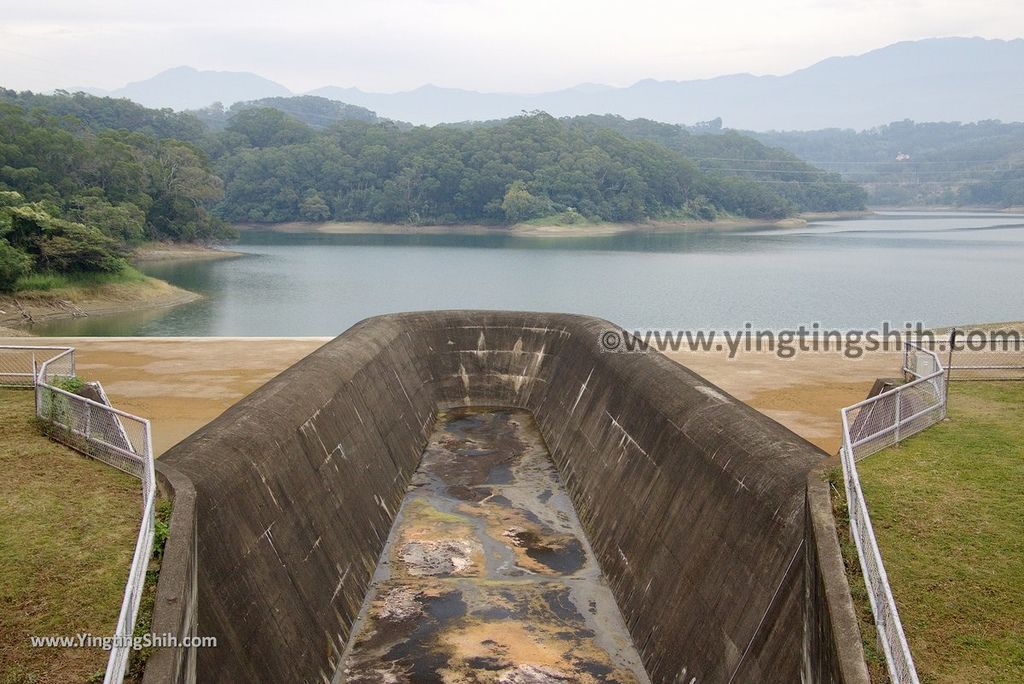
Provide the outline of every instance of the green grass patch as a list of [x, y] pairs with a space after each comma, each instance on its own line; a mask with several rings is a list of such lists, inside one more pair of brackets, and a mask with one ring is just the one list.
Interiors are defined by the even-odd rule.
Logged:
[[917, 668], [923, 682], [1024, 682], [1024, 382], [956, 382], [951, 385], [949, 419], [858, 464], [877, 539]]
[[105, 669], [108, 653], [98, 649], [30, 648], [29, 635], [74, 635], [83, 631], [99, 636], [113, 635], [136, 540], [140, 511], [139, 481], [104, 464], [87, 458], [44, 437], [34, 419], [34, 393], [23, 390], [0, 390], [0, 527], [0, 684], [41, 684], [85, 681]]
[[77, 288], [93, 288], [108, 284], [135, 283], [144, 281], [145, 277], [142, 273], [133, 267], [127, 266], [119, 271], [110, 273], [105, 272], [69, 273], [37, 272], [19, 278], [15, 284], [15, 292], [19, 293], [30, 292], [48, 292], [59, 290]]

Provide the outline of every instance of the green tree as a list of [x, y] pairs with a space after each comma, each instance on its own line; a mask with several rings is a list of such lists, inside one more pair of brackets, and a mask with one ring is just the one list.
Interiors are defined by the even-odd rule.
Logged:
[[304, 196], [299, 206], [299, 215], [304, 221], [311, 222], [319, 222], [328, 220], [331, 216], [331, 212], [330, 208], [319, 193], [314, 190], [309, 190]]
[[95, 228], [54, 217], [40, 203], [4, 209], [10, 215], [10, 228], [6, 239], [13, 247], [31, 256], [37, 269], [59, 272], [114, 272], [124, 269], [126, 263], [117, 241]]
[[29, 255], [11, 245], [7, 240], [0, 238], [0, 291], [7, 292], [13, 291], [17, 280], [30, 272], [33, 261]]
[[515, 181], [508, 186], [501, 204], [501, 209], [507, 222], [516, 223], [550, 214], [552, 213], [552, 206], [550, 200], [532, 195], [523, 181]]
[[68, 217], [78, 222], [100, 229], [103, 233], [124, 243], [138, 242], [144, 238], [146, 218], [145, 213], [136, 205], [126, 202], [115, 205], [99, 197], [78, 196], [71, 200], [68, 212]]
[[251, 146], [260, 148], [293, 144], [309, 141], [313, 136], [313, 131], [309, 126], [276, 109], [268, 108], [243, 109], [232, 116], [226, 128], [227, 132], [241, 135]]
[[225, 226], [207, 210], [208, 206], [220, 200], [224, 194], [222, 181], [209, 170], [200, 152], [189, 145], [176, 141], [161, 141], [148, 159], [148, 170], [151, 181], [149, 191], [153, 201], [146, 218], [154, 237], [168, 237], [179, 240], [207, 239], [225, 235]]

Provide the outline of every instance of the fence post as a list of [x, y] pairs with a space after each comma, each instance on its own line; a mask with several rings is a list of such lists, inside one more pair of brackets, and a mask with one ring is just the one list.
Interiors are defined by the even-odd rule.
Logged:
[[909, 353], [910, 349], [909, 338], [909, 333], [902, 339], [902, 351], [901, 374], [904, 381], [908, 381], [909, 371]]
[[[957, 331], [954, 327], [950, 334], [949, 347], [947, 359], [946, 376], [946, 380], [944, 390], [944, 405], [948, 405], [948, 391], [951, 378], [953, 349], [955, 344]], [[945, 408], [943, 412], [945, 415]]]
[[901, 413], [901, 406], [902, 392], [896, 392], [895, 427], [895, 442], [897, 446], [900, 441]]

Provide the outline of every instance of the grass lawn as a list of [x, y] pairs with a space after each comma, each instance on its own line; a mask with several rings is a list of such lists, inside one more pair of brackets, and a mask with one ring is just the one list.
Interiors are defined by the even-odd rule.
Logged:
[[948, 419], [899, 445], [859, 462], [858, 468], [885, 566], [922, 682], [1024, 682], [1024, 382], [953, 382], [950, 389]]
[[0, 684], [25, 684], [87, 681], [105, 669], [108, 653], [97, 649], [58, 649], [30, 648], [28, 635], [74, 635], [82, 631], [104, 637], [113, 634], [136, 539], [141, 504], [139, 480], [92, 460], [43, 437], [33, 420], [34, 400], [32, 391], [0, 389], [0, 600]]

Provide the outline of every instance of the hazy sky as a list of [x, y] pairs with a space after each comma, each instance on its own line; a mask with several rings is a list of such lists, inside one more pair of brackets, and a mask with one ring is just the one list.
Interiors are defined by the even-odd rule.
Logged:
[[1024, 36], [1024, 1], [1020, 0], [577, 0], [275, 0], [175, 0], [171, 2], [54, 0], [1, 0], [0, 11], [0, 86], [47, 91], [55, 87], [86, 86], [114, 88], [184, 63], [201, 69], [254, 71], [299, 92], [328, 84], [383, 91], [409, 89], [426, 83], [488, 91], [542, 91], [589, 81], [625, 86], [643, 78], [690, 79], [737, 72], [786, 73], [832, 55], [861, 53], [896, 41], [936, 36], [973, 36], [1013, 38]]

